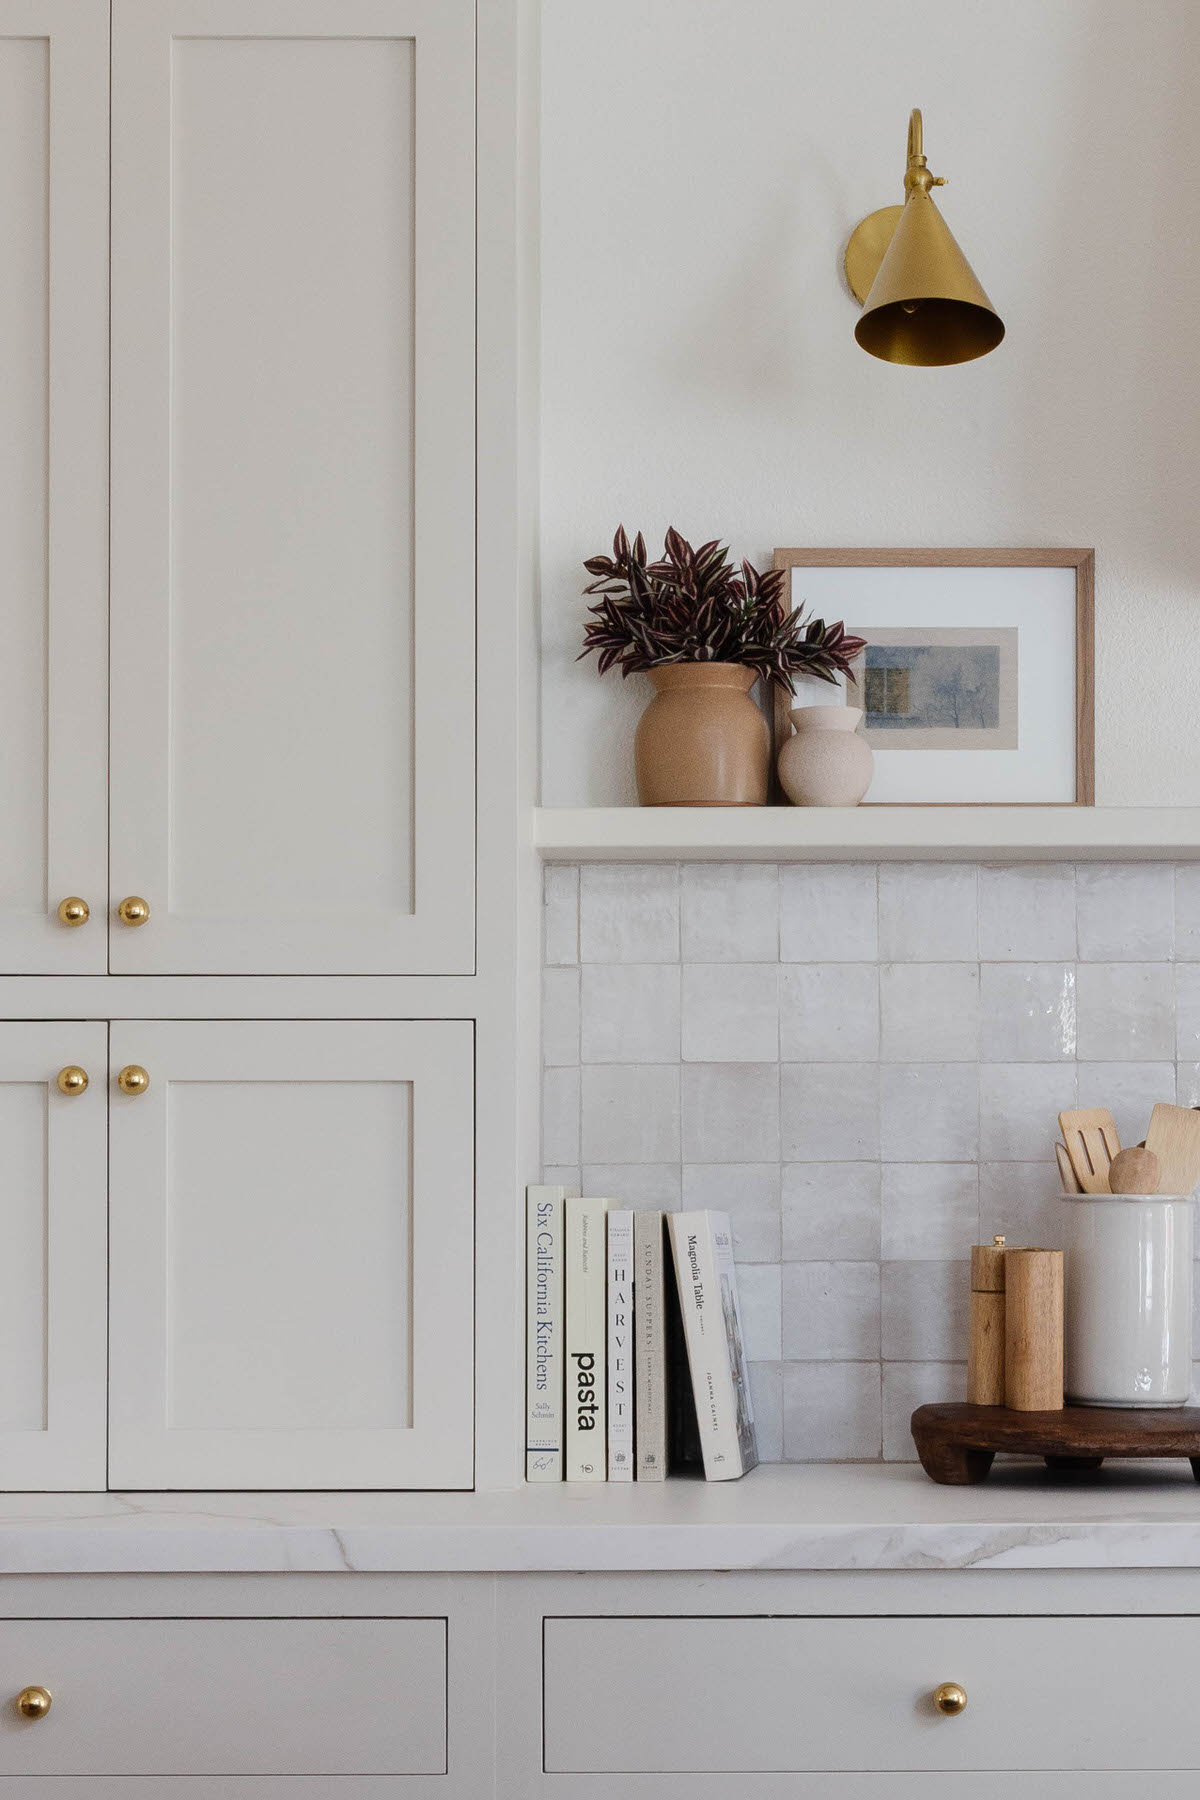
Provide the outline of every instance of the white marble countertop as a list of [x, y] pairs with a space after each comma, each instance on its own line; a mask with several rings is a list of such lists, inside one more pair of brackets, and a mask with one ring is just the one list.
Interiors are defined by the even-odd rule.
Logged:
[[1200, 1486], [1183, 1463], [1109, 1465], [1097, 1478], [1053, 1478], [1037, 1466], [997, 1465], [986, 1483], [972, 1488], [938, 1487], [911, 1465], [764, 1466], [737, 1483], [711, 1484], [681, 1479], [645, 1486], [535, 1486], [493, 1493], [0, 1495], [0, 1573], [257, 1572], [408, 1572], [806, 1570], [1001, 1568], [1200, 1568]]

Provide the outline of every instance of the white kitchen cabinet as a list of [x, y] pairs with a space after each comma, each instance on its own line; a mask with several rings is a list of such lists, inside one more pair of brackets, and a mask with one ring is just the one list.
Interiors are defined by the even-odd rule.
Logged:
[[[0, 489], [0, 594], [0, 970], [11, 973], [96, 973], [105, 970], [106, 841], [108, 0], [0, 0]], [[56, 909], [68, 896], [85, 899], [92, 917], [73, 929], [61, 923]]]
[[[106, 1026], [95, 1022], [0, 1024], [0, 1335], [0, 1490], [101, 1489], [105, 1481], [105, 1248], [106, 1244], [105, 1115]], [[56, 1079], [65, 1068], [84, 1070], [89, 1084], [80, 1091], [63, 1093]]]
[[[474, 6], [471, 0], [113, 0], [112, 133], [111, 967], [115, 973], [470, 973], [474, 965]], [[127, 895], [146, 900], [150, 916], [131, 929], [116, 912]]]
[[[468, 1488], [472, 1481], [473, 1042], [470, 1022], [167, 1022], [117, 1022], [111, 1026], [110, 1169], [110, 1486], [117, 1488]], [[149, 1077], [141, 1092], [122, 1092], [121, 1071], [131, 1066]]]

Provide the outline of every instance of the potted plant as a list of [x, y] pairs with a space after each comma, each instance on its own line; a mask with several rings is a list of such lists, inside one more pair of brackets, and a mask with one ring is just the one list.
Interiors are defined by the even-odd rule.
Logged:
[[767, 799], [771, 741], [766, 719], [749, 695], [755, 680], [780, 682], [793, 694], [798, 673], [834, 683], [865, 647], [863, 641], [846, 633], [844, 624], [804, 618], [803, 609], [787, 611], [782, 599], [787, 575], [782, 570], [758, 571], [747, 561], [731, 566], [727, 547], [715, 539], [694, 549], [674, 528], [667, 531], [662, 559], [651, 563], [640, 531], [631, 545], [622, 527], [617, 528], [611, 556], [592, 556], [583, 566], [593, 579], [584, 591], [597, 599], [589, 611], [581, 657], [596, 653], [600, 674], [618, 665], [624, 677], [644, 670], [656, 691], [637, 728], [635, 754], [638, 795], [642, 805], [764, 805]]

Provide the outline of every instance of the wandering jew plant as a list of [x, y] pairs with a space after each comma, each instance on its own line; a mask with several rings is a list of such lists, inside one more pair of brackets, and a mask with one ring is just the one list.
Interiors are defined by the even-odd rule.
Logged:
[[674, 528], [667, 530], [663, 558], [650, 564], [641, 532], [631, 545], [622, 526], [617, 528], [611, 557], [598, 555], [583, 564], [593, 579], [583, 592], [599, 597], [590, 608], [581, 658], [597, 652], [599, 673], [619, 665], [624, 675], [668, 664], [707, 661], [741, 664], [795, 692], [794, 676], [808, 675], [833, 683], [865, 648], [865, 640], [847, 634], [843, 623], [805, 618], [802, 607], [788, 613], [782, 600], [787, 577], [784, 570], [758, 571], [746, 560], [737, 569], [728, 562], [728, 548], [715, 539], [694, 549]]

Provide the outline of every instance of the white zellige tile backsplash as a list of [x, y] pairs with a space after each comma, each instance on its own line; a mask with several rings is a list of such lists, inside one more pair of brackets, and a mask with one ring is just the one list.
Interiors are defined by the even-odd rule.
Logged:
[[1012, 1242], [1060, 1242], [1054, 1115], [1067, 1105], [1110, 1105], [1124, 1142], [1143, 1137], [1154, 1101], [1200, 1102], [1200, 866], [1159, 864], [996, 866], [964, 864], [721, 865], [555, 864], [545, 870], [543, 1155], [545, 1179], [642, 1207], [721, 1207], [732, 1216], [762, 1455], [769, 1461], [911, 1460], [908, 1418], [919, 1403], [963, 1396], [969, 1245], [1003, 1230]]

